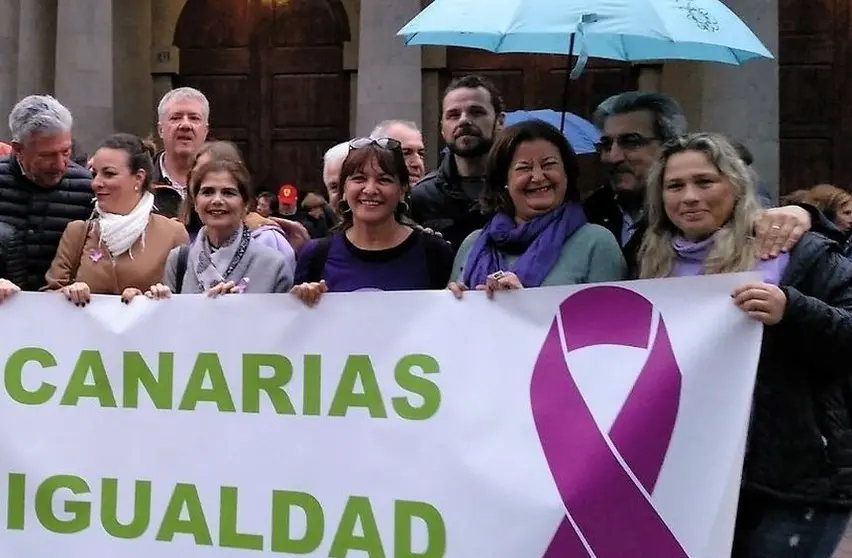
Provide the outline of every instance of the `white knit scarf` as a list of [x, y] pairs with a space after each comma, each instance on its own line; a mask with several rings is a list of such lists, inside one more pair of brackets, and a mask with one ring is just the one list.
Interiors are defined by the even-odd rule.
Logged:
[[105, 244], [113, 258], [117, 258], [124, 253], [129, 251], [136, 241], [144, 235], [154, 204], [154, 195], [149, 192], [145, 192], [133, 210], [125, 215], [110, 213], [102, 211], [96, 202], [95, 207], [98, 217], [101, 241]]

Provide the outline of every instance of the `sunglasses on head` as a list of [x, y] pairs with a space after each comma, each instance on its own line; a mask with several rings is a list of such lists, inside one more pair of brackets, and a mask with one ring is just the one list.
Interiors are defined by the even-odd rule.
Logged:
[[352, 140], [349, 144], [350, 151], [356, 149], [360, 149], [371, 145], [375, 145], [382, 149], [391, 150], [401, 150], [401, 143], [395, 139], [386, 137], [376, 138], [371, 138], [367, 137], [365, 138], [359, 138]]

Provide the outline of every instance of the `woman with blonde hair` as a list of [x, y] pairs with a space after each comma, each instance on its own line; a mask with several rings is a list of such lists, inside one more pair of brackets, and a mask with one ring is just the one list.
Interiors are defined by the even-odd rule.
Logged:
[[642, 278], [676, 277], [758, 270], [763, 280], [741, 285], [731, 295], [733, 302], [751, 318], [765, 324], [748, 441], [733, 552], [733, 558], [788, 558], [801, 557], [828, 558], [838, 549], [849, 524], [852, 495], [852, 419], [846, 396], [852, 352], [852, 263], [841, 254], [839, 243], [817, 233], [806, 233], [789, 254], [766, 262], [759, 259], [752, 232], [760, 211], [751, 174], [726, 138], [712, 134], [692, 134], [667, 143], [649, 176], [646, 205], [649, 227], [640, 250], [640, 274]]

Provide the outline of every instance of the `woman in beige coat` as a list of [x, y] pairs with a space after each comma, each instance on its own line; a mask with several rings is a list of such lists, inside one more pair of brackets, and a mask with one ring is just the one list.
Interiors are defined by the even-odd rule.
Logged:
[[48, 290], [59, 290], [75, 305], [84, 306], [89, 302], [91, 294], [105, 294], [122, 295], [122, 302], [128, 302], [162, 279], [167, 256], [172, 249], [188, 242], [187, 231], [181, 223], [153, 213], [155, 196], [151, 193], [152, 151], [139, 137], [128, 134], [116, 134], [106, 138], [93, 157], [93, 188], [96, 198], [93, 216], [87, 221], [74, 221], [68, 225], [61, 239], [56, 255], [46, 276]]

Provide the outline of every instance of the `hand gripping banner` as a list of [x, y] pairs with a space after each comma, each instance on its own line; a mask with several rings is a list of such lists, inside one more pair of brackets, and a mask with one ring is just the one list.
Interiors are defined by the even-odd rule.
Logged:
[[[688, 558], [684, 549], [653, 505], [651, 497], [672, 437], [680, 399], [681, 376], [662, 315], [654, 328], [654, 305], [641, 295], [624, 287], [600, 286], [581, 290], [562, 302], [537, 359], [531, 381], [531, 401], [536, 427], [545, 456], [567, 513], [561, 522], [543, 558], [623, 558], [633, 556]], [[565, 356], [572, 351], [595, 345], [617, 345], [648, 349], [647, 360], [608, 434], [600, 430], [569, 369]]]

